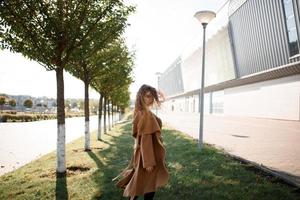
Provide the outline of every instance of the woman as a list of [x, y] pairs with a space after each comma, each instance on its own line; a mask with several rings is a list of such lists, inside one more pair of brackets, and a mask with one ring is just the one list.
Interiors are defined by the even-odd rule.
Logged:
[[[120, 175], [122, 177], [116, 185], [124, 189], [123, 196], [128, 197], [132, 200], [137, 199], [138, 196], [144, 196], [144, 199], [150, 200], [154, 198], [155, 192], [157, 188], [166, 185], [168, 181], [169, 175], [165, 162], [165, 149], [161, 137], [161, 128], [162, 124], [160, 119], [150, 111], [150, 108], [155, 102], [158, 106], [164, 99], [162, 93], [156, 91], [156, 89], [148, 85], [142, 85], [137, 94], [134, 112], [132, 132], [135, 142], [133, 157], [129, 165]], [[159, 97], [163, 98], [161, 102]]]

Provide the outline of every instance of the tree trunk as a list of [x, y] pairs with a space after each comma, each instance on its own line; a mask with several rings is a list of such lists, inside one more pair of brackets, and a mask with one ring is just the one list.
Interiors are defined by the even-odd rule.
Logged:
[[119, 106], [117, 106], [118, 119], [118, 121], [120, 121], [120, 117]]
[[64, 93], [64, 83], [63, 72], [63, 68], [57, 68], [56, 71], [57, 92], [57, 165], [56, 172], [61, 174], [65, 174], [66, 172], [65, 151], [65, 114]]
[[90, 138], [89, 121], [89, 90], [88, 92], [89, 86], [89, 84], [86, 80], [84, 83], [84, 88], [85, 92], [84, 90], [85, 95], [84, 104], [85, 123], [85, 151], [89, 151], [91, 150], [90, 147]]
[[108, 133], [107, 132], [106, 125], [106, 114], [107, 106], [106, 108], [107, 101], [107, 97], [104, 97], [104, 134]]
[[98, 140], [101, 140], [101, 136], [102, 126], [101, 128], [102, 121], [101, 123], [102, 118], [103, 102], [103, 95], [101, 95], [101, 97], [99, 99], [99, 104], [98, 108], [99, 106], [98, 121]]
[[112, 102], [112, 108], [111, 106], [112, 110], [111, 109], [112, 116], [112, 127], [114, 127], [114, 109], [113, 100]]
[[110, 100], [107, 101], [108, 107], [108, 128], [110, 132], [111, 129], [111, 122], [110, 109]]
[[121, 115], [121, 119], [123, 119], [125, 111], [124, 107], [123, 109], [122, 107], [120, 110]]

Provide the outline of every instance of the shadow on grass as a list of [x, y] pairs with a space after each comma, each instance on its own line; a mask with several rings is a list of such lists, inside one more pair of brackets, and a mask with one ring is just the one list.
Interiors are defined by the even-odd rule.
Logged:
[[[113, 144], [109, 142], [102, 139], [101, 140], [97, 140], [97, 141], [102, 142], [109, 145], [113, 145]], [[108, 135], [107, 133], [106, 135]]]
[[66, 175], [65, 174], [61, 175], [57, 173], [56, 174], [56, 182], [55, 199], [58, 200], [67, 200], [69, 195], [68, 194], [67, 186], [67, 182]]
[[104, 134], [107, 135], [111, 137], [117, 137], [109, 133]]
[[[267, 177], [249, 170], [240, 163], [223, 154], [218, 150], [206, 145], [201, 152], [197, 146], [197, 142], [176, 131], [168, 129], [164, 129], [162, 134], [167, 151], [167, 163], [170, 174], [169, 184], [165, 187], [158, 190], [155, 199], [174, 200], [223, 199], [299, 199], [299, 194], [292, 192], [293, 188], [281, 183], [275, 182], [272, 177]], [[88, 154], [95, 162], [99, 169], [92, 175], [92, 179], [96, 182], [99, 187], [99, 192], [92, 199], [118, 200], [123, 199], [122, 194], [123, 191], [117, 188], [111, 180], [120, 173], [127, 165], [131, 157], [133, 148], [133, 140], [131, 137], [131, 123], [127, 123], [121, 126], [122, 135], [116, 137], [112, 137], [110, 142], [114, 144], [108, 148], [101, 151], [93, 152], [88, 152]]]

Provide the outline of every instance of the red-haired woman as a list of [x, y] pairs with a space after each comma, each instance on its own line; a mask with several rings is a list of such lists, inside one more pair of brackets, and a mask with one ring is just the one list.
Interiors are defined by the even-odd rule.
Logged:
[[161, 137], [161, 130], [162, 122], [156, 115], [151, 112], [150, 108], [155, 102], [158, 106], [164, 99], [163, 94], [152, 87], [148, 85], [142, 85], [137, 94], [136, 98], [133, 121], [132, 133], [135, 140], [134, 152], [133, 157], [129, 165], [121, 174], [122, 177], [117, 184], [117, 186], [124, 188], [123, 196], [128, 197], [132, 200], [136, 199], [140, 196], [144, 196], [144, 199], [150, 200], [154, 198], [155, 192], [158, 188], [166, 185], [168, 181], [169, 175], [165, 162], [165, 149]]

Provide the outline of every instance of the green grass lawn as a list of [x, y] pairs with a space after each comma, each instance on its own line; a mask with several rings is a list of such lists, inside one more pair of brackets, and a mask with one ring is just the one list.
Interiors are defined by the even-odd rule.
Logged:
[[[121, 190], [115, 187], [111, 180], [126, 166], [131, 156], [133, 141], [131, 137], [131, 122], [126, 122], [118, 125], [106, 135], [103, 136], [103, 141], [97, 141], [95, 131], [92, 135], [91, 145], [93, 150], [89, 152], [84, 152], [84, 137], [78, 139], [67, 145], [67, 152], [66, 156], [67, 164], [67, 176], [63, 178], [56, 177], [55, 166], [56, 168], [56, 152], [50, 153], [37, 160], [32, 162], [13, 172], [4, 175], [0, 177], [0, 199], [31, 199], [94, 199], [117, 200], [123, 199]], [[157, 191], [156, 199], [167, 200], [234, 199], [300, 199], [300, 194], [294, 188], [280, 182], [274, 178], [265, 176], [256, 171], [250, 166], [242, 164], [232, 159], [219, 150], [207, 145], [202, 151], [198, 150], [196, 141], [188, 137], [177, 131], [164, 127], [163, 132], [163, 137], [167, 152], [167, 161], [170, 174], [170, 180], [167, 186]]]

